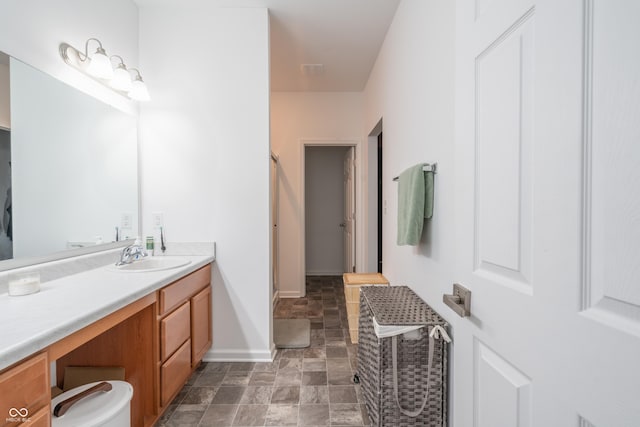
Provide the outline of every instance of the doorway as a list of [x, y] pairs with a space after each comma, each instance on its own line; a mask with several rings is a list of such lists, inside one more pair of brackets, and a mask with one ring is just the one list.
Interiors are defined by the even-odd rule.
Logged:
[[345, 272], [355, 271], [355, 199], [354, 146], [305, 146], [304, 176], [305, 232], [305, 274], [315, 276], [329, 276], [340, 275]]

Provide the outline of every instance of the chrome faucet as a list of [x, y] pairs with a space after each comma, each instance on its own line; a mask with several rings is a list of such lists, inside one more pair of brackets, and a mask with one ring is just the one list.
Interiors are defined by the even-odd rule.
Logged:
[[120, 260], [116, 264], [116, 266], [121, 266], [126, 264], [130, 264], [133, 262], [148, 256], [148, 254], [145, 249], [142, 245], [140, 239], [136, 239], [135, 243], [131, 245], [124, 248], [121, 253]]

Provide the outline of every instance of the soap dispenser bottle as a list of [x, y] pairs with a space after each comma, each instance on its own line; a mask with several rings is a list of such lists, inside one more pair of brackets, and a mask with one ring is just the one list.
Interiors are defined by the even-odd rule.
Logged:
[[153, 256], [155, 255], [154, 246], [154, 237], [152, 236], [147, 236], [146, 239], [146, 250], [149, 255]]

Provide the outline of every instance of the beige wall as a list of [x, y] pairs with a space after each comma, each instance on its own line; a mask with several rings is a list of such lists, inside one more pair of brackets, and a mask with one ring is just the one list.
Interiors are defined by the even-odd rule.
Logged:
[[330, 141], [347, 144], [362, 140], [363, 124], [363, 94], [350, 92], [335, 93], [327, 92], [271, 92], [271, 150], [279, 156], [279, 273], [280, 293], [281, 297], [299, 297], [303, 288], [304, 268], [303, 261], [304, 241], [303, 219], [302, 181], [303, 140]]

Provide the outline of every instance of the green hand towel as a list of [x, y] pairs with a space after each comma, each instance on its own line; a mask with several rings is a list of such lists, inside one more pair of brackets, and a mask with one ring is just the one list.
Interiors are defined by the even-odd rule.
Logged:
[[[398, 190], [398, 224], [397, 245], [418, 245], [421, 236], [425, 215], [425, 208], [426, 204], [425, 195], [425, 188], [426, 180], [423, 168], [424, 164], [418, 164], [402, 172], [399, 177]], [[431, 183], [430, 187], [433, 188], [433, 177], [431, 177]], [[432, 212], [432, 201], [428, 204]]]
[[428, 172], [424, 172], [425, 188], [425, 197], [424, 218], [429, 219], [433, 216], [433, 208], [434, 186], [434, 173], [430, 171], [426, 171]]

